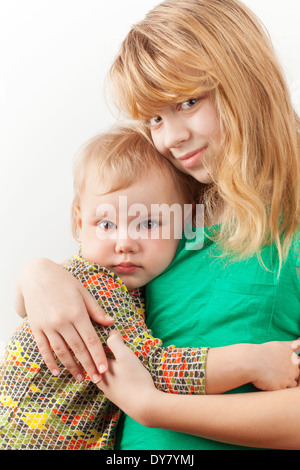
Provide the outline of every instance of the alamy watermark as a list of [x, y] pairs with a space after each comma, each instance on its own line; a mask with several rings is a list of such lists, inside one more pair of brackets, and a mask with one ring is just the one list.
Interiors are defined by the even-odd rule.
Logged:
[[188, 250], [197, 250], [203, 248], [204, 236], [203, 232], [204, 222], [204, 205], [200, 204], [193, 205], [189, 204], [182, 205], [178, 203], [171, 205], [165, 203], [157, 204], [151, 204], [150, 208], [143, 204], [138, 203], [128, 206], [127, 196], [119, 196], [118, 207], [113, 204], [106, 203], [100, 204], [97, 208], [96, 215], [99, 220], [96, 230], [98, 239], [125, 239], [130, 238], [134, 240], [143, 239], [182, 239], [183, 233], [187, 241], [194, 241], [186, 245]]

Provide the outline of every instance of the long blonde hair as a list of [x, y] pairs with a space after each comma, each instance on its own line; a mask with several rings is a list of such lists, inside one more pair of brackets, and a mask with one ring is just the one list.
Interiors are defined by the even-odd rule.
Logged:
[[145, 120], [156, 114], [159, 108], [172, 102], [180, 102], [205, 92], [210, 92], [219, 114], [222, 134], [222, 157], [218, 162], [215, 184], [204, 191], [204, 199], [208, 213], [222, 206], [223, 216], [219, 239], [226, 251], [242, 256], [249, 256], [260, 251], [263, 246], [275, 242], [278, 248], [280, 263], [288, 251], [292, 239], [299, 226], [299, 173], [300, 125], [299, 118], [294, 111], [286, 83], [268, 35], [259, 21], [247, 7], [237, 0], [166, 0], [149, 12], [143, 21], [133, 26], [123, 43], [110, 71], [110, 76], [120, 109], [133, 119]]

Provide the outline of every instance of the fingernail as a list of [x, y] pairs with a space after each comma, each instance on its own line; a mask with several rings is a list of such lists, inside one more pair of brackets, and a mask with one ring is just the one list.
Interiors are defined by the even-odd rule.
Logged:
[[102, 374], [106, 372], [107, 369], [105, 365], [101, 364], [98, 368], [100, 373]]
[[58, 376], [59, 374], [59, 370], [55, 369], [54, 370], [53, 368], [52, 373], [54, 376]]
[[113, 317], [108, 314], [106, 314], [105, 317], [106, 318], [110, 320], [113, 320]]
[[102, 378], [99, 374], [94, 374], [92, 377], [93, 382], [96, 383], [100, 382]]
[[79, 382], [85, 381], [84, 380], [84, 376], [80, 374], [79, 373], [76, 377]]

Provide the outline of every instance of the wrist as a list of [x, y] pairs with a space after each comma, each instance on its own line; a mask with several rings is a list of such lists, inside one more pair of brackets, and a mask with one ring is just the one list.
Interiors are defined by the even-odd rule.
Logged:
[[26, 263], [23, 267], [20, 273], [19, 277], [20, 281], [25, 281], [28, 277], [29, 276], [35, 275], [37, 273], [39, 274], [40, 272], [52, 263], [54, 263], [52, 261], [46, 258], [35, 258]]
[[253, 381], [255, 376], [256, 364], [256, 352], [257, 345], [246, 344], [239, 344], [223, 347], [209, 349], [206, 364], [206, 394], [216, 394], [223, 393]]
[[165, 393], [155, 388], [154, 388], [146, 392], [142, 398], [135, 403], [133, 408], [134, 412], [131, 417], [144, 426], [151, 428], [160, 427], [161, 422], [160, 418], [163, 412], [165, 400], [166, 397], [170, 397], [170, 394]]
[[49, 281], [49, 273], [52, 267], [56, 268], [58, 265], [50, 260], [45, 258], [37, 258], [32, 260], [25, 265], [20, 273], [17, 283], [17, 290], [19, 294], [24, 299], [34, 291], [38, 285], [45, 286]]
[[25, 298], [39, 281], [43, 272], [49, 267], [50, 260], [43, 258], [38, 258], [30, 261], [22, 268], [19, 274], [16, 282], [14, 302], [14, 306], [17, 314], [23, 318], [27, 315], [25, 304]]

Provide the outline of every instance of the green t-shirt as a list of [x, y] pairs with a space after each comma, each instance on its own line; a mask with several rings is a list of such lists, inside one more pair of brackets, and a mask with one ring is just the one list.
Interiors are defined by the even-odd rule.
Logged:
[[[278, 340], [292, 340], [300, 337], [300, 245], [298, 233], [294, 240], [287, 260], [285, 261], [278, 280], [278, 257], [275, 247], [266, 247], [262, 253], [262, 259], [267, 269], [263, 268], [256, 256], [237, 262], [231, 262], [218, 256], [218, 246], [205, 235], [202, 249], [193, 249], [200, 240], [187, 240], [184, 236], [180, 242], [175, 258], [165, 272], [148, 284], [146, 291], [147, 326], [153, 330], [153, 334], [163, 340], [165, 346], [173, 344], [179, 347], [197, 347], [201, 346], [216, 347], [239, 343], [259, 343]], [[146, 428], [125, 415], [118, 430], [117, 449], [126, 450], [149, 449], [153, 450], [236, 449], [243, 449], [243, 447], [233, 446], [172, 431]], [[256, 389], [250, 384], [229, 393], [252, 391]]]

